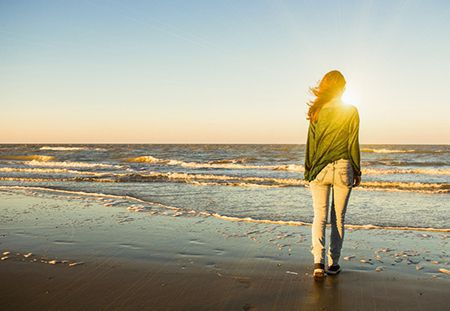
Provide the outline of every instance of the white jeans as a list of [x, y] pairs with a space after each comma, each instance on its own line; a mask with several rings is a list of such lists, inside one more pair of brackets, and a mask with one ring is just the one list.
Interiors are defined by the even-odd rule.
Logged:
[[331, 225], [330, 246], [328, 252], [328, 264], [329, 266], [338, 264], [340, 256], [344, 235], [344, 224], [345, 214], [351, 191], [353, 182], [353, 170], [350, 161], [345, 159], [340, 159], [329, 164], [321, 170], [314, 180], [310, 182], [310, 187], [312, 195], [314, 212], [314, 218], [312, 226], [312, 244], [311, 251], [314, 257], [314, 263], [320, 263], [325, 264], [325, 231], [327, 220], [329, 205], [330, 189], [332, 194], [331, 211]]

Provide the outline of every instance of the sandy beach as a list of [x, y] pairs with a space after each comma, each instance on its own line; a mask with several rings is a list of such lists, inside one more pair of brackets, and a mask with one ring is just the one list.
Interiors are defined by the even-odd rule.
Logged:
[[448, 96], [449, 70], [450, 1], [117, 1], [94, 0], [78, 1], [5, 1], [0, 3], [0, 311], [96, 311], [100, 310], [199, 311], [269, 310], [274, 311], [450, 311], [450, 130]]
[[329, 276], [322, 282], [314, 282], [311, 276], [310, 227], [226, 220], [200, 214], [183, 213], [157, 206], [145, 210], [133, 203], [101, 196], [77, 195], [58, 192], [16, 189], [2, 189], [0, 203], [2, 210], [0, 221], [2, 259], [0, 263], [1, 287], [0, 308], [19, 310], [43, 309], [52, 310], [135, 310], [144, 308], [152, 310], [406, 310], [445, 309], [449, 302], [448, 291], [450, 278], [445, 272], [449, 270], [447, 232], [425, 232], [402, 230], [347, 230], [342, 262], [343, 272], [337, 276]]

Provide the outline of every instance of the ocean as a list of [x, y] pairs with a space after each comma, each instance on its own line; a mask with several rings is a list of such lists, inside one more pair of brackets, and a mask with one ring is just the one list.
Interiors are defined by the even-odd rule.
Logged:
[[[143, 212], [152, 210], [152, 205], [192, 215], [209, 215], [225, 219], [294, 224], [311, 223], [313, 216], [311, 196], [307, 184], [303, 179], [305, 145], [253, 144], [85, 144], [81, 145], [3, 144], [0, 148], [0, 191], [23, 189], [31, 191], [49, 191], [53, 193], [103, 196], [110, 199], [109, 206]], [[346, 222], [349, 226], [368, 228], [428, 229], [438, 231], [448, 231], [450, 227], [450, 145], [361, 145], [362, 181], [361, 187], [353, 189], [347, 211]], [[134, 206], [127, 206], [129, 198], [135, 201]]]

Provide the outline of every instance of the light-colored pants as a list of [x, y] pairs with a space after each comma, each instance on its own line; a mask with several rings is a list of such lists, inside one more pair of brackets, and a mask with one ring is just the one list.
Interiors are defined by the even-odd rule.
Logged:
[[311, 251], [314, 257], [314, 263], [320, 263], [325, 264], [325, 231], [329, 207], [330, 189], [332, 194], [331, 211], [331, 225], [330, 246], [328, 252], [328, 265], [330, 266], [338, 264], [340, 256], [344, 235], [344, 222], [345, 214], [351, 191], [353, 182], [353, 170], [350, 161], [345, 159], [340, 159], [329, 164], [321, 170], [314, 180], [310, 182], [310, 187], [312, 195], [314, 212], [314, 218], [312, 226], [312, 244]]

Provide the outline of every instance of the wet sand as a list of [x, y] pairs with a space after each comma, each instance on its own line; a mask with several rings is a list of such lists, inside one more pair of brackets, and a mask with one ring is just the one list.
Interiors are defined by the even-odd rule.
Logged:
[[74, 268], [16, 261], [11, 260], [0, 264], [1, 283], [0, 288], [1, 292], [0, 305], [3, 310], [170, 310], [445, 310], [448, 306], [448, 282], [441, 280], [419, 280], [395, 274], [391, 275], [371, 274], [367, 272], [346, 271], [337, 276], [329, 276], [322, 282], [312, 281], [303, 266], [299, 275], [288, 274], [283, 270], [267, 263], [238, 263], [226, 267], [219, 273], [194, 266], [184, 270], [173, 264], [148, 264], [132, 262], [123, 263], [110, 260], [94, 262]]
[[153, 208], [148, 212], [136, 212], [139, 208], [126, 209], [126, 203], [112, 202], [104, 198], [91, 198], [32, 192], [4, 192], [0, 192], [0, 250], [4, 259], [0, 261], [0, 309], [27, 310], [136, 310], [140, 309], [155, 310], [445, 310], [450, 302], [448, 292], [450, 277], [438, 270], [448, 268], [448, 237], [447, 233], [395, 232], [387, 230], [349, 230], [346, 238], [342, 262], [343, 272], [336, 276], [329, 276], [322, 282], [314, 282], [311, 276], [311, 255], [309, 251], [309, 227], [235, 222], [196, 215], [180, 215], [173, 211]]

